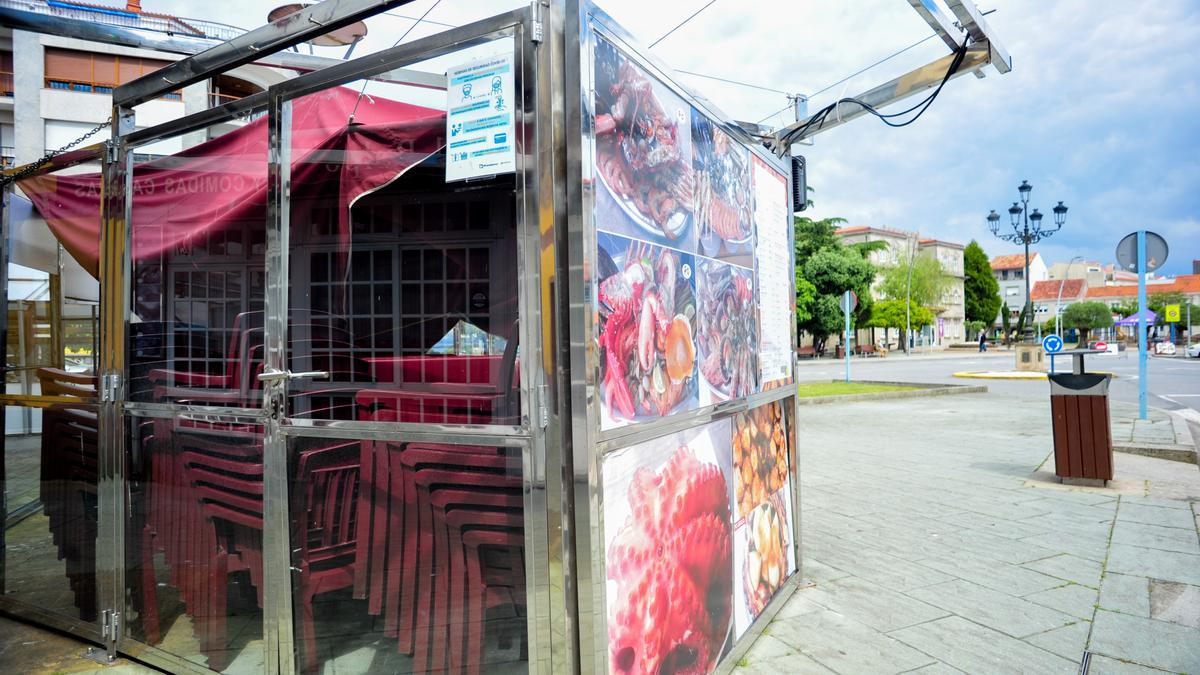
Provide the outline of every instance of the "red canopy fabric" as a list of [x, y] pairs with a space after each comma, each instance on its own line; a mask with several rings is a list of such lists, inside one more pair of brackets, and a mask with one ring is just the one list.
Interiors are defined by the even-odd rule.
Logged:
[[[338, 181], [339, 209], [338, 232], [349, 241], [349, 211], [355, 199], [385, 185], [444, 147], [444, 112], [377, 97], [363, 96], [360, 103], [358, 92], [340, 86], [295, 100], [292, 109], [292, 195], [305, 194], [306, 187]], [[245, 222], [266, 222], [268, 121], [264, 116], [236, 130], [173, 155], [136, 165], [131, 190], [133, 259], [147, 259], [192, 241], [202, 242], [207, 235]], [[101, 174], [65, 175], [48, 174], [18, 182], [66, 250], [91, 274], [98, 277]], [[347, 125], [356, 104], [355, 124]]]

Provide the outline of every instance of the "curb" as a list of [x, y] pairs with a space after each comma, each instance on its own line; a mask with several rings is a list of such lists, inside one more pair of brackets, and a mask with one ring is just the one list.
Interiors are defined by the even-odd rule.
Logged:
[[[855, 380], [855, 382], [866, 384], [876, 384], [918, 387], [910, 390], [814, 397], [796, 397], [797, 405], [816, 405], [846, 402], [870, 401], [977, 393], [988, 393], [986, 385], [933, 384], [909, 382]], [[837, 383], [843, 380], [832, 380]]]
[[[1043, 372], [1021, 371], [960, 371], [952, 374], [953, 377], [964, 379], [984, 379], [1026, 381], [1047, 380], [1047, 373]], [[1105, 374], [1109, 375], [1114, 379], [1118, 376], [1114, 373], [1107, 371], [1088, 371], [1088, 373]]]
[[1113, 444], [1112, 449], [1117, 452], [1191, 464], [1197, 464], [1197, 452], [1183, 445], [1152, 445], [1148, 444], [1136, 445]]

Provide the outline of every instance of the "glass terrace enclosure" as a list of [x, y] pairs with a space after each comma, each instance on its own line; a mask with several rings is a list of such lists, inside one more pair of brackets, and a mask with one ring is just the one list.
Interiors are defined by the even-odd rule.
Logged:
[[136, 106], [169, 90], [311, 37], [311, 26], [335, 26], [399, 4], [361, 1], [320, 4], [117, 89], [111, 140], [63, 155], [4, 189], [5, 368], [0, 609], [174, 672], [478, 672], [691, 673], [730, 669], [798, 580], [799, 509], [792, 362], [795, 340], [789, 165], [684, 88], [602, 11], [587, 3], [535, 5], [296, 77], [262, 92], [164, 125], [139, 129]]

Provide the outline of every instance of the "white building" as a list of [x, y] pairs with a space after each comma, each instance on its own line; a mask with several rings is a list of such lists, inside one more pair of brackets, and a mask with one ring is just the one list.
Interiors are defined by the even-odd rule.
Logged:
[[[997, 256], [991, 260], [991, 268], [999, 286], [999, 292], [1014, 324], [1026, 302], [1025, 270], [1026, 266], [1025, 255], [1017, 254]], [[1039, 254], [1031, 251], [1029, 255], [1029, 284], [1031, 288], [1038, 282], [1049, 279], [1047, 266]]]

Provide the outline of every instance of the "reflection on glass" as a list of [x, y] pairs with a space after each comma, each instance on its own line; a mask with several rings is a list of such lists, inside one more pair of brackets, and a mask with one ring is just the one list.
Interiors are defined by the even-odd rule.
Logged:
[[130, 441], [127, 463], [129, 486], [126, 562], [127, 595], [130, 606], [126, 627], [132, 637], [217, 671], [257, 674], [264, 666], [262, 621], [263, 501], [263, 432], [259, 425], [204, 422], [185, 418], [151, 419], [132, 417], [127, 418]]
[[527, 671], [524, 519], [519, 449], [423, 443], [296, 439], [290, 444], [294, 612], [300, 665], [305, 672], [469, 673], [515, 673]]
[[[303, 418], [352, 419], [386, 421], [445, 424], [516, 424], [519, 419], [517, 319], [517, 252], [515, 181], [511, 174], [465, 182], [446, 182], [444, 139], [445, 117], [441, 110], [414, 104], [403, 87], [385, 87], [371, 82], [369, 96], [359, 99], [360, 84], [321, 91], [293, 102], [289, 308], [305, 319], [290, 321], [290, 370], [329, 372], [328, 376], [289, 382], [289, 416]], [[350, 112], [355, 111], [355, 125], [345, 125]]]

